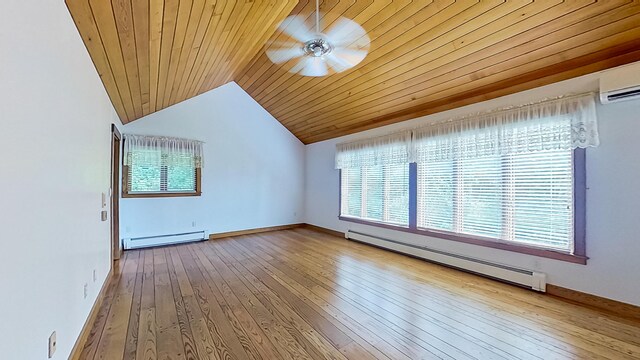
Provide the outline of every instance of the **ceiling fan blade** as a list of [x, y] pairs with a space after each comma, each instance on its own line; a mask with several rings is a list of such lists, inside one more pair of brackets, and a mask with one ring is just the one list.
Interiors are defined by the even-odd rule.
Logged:
[[328, 65], [337, 72], [343, 72], [354, 66], [349, 63], [338, 57], [337, 57], [333, 52], [326, 55], [325, 56]]
[[293, 73], [297, 73], [304, 76], [310, 76], [315, 77], [324, 76], [328, 74], [328, 68], [325, 62], [322, 58], [316, 57], [305, 57], [289, 71]]
[[368, 47], [369, 43], [369, 40], [365, 30], [360, 25], [353, 21], [342, 17], [340, 17], [326, 33], [329, 42], [334, 46], [348, 46], [354, 43], [359, 47]]
[[269, 59], [276, 64], [284, 63], [293, 59], [304, 55], [304, 52], [302, 48], [298, 46], [293, 47], [281, 49], [267, 49], [266, 53]]
[[310, 59], [310, 61], [308, 61], [307, 65], [300, 73], [305, 76], [311, 76], [315, 77], [324, 76], [328, 74], [328, 68], [326, 63], [323, 58], [315, 57]]
[[300, 59], [296, 65], [294, 65], [291, 69], [287, 70], [292, 73], [298, 73], [303, 70], [309, 60], [309, 58], [308, 57], [304, 57]]
[[330, 54], [341, 60], [341, 62], [349, 64], [351, 68], [352, 67], [360, 63], [366, 56], [368, 52], [364, 50], [353, 49], [337, 47], [338, 48], [334, 48]]
[[305, 22], [306, 18], [301, 15], [297, 15], [288, 17], [283, 21], [279, 27], [281, 31], [293, 38], [303, 43], [315, 37], [314, 32], [309, 28]]

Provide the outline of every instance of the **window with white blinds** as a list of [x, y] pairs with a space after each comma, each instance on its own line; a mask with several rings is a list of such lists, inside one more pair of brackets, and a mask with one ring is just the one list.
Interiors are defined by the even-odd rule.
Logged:
[[475, 158], [436, 161], [417, 164], [417, 228], [457, 233], [502, 240], [508, 242], [568, 252], [573, 252], [574, 228], [574, 180], [573, 151], [561, 149], [521, 153], [506, 155], [494, 155]]
[[349, 217], [396, 225], [407, 226], [409, 222], [409, 164], [392, 164], [363, 167], [346, 168], [341, 170], [341, 216]]
[[128, 191], [130, 194], [153, 193], [185, 193], [197, 191], [197, 172], [194, 157], [186, 153], [164, 153], [159, 149], [132, 150], [130, 164], [127, 168], [128, 172]]
[[587, 261], [585, 240], [586, 206], [586, 190], [585, 149], [599, 146], [596, 105], [593, 93], [564, 96], [516, 106], [512, 106], [435, 122], [411, 129], [336, 145], [335, 169], [341, 169], [341, 198], [340, 219], [381, 224], [403, 225], [397, 230], [583, 264]]
[[201, 170], [204, 164], [203, 151], [203, 142], [196, 140], [162, 136], [124, 134], [123, 157], [123, 197], [163, 197], [186, 196], [201, 196]]
[[198, 175], [194, 158], [191, 154], [185, 153], [168, 153], [164, 152], [159, 149], [139, 149], [130, 152], [130, 157], [129, 164], [125, 168], [127, 172], [125, 187], [126, 192], [131, 195], [138, 194], [187, 193], [197, 193]]

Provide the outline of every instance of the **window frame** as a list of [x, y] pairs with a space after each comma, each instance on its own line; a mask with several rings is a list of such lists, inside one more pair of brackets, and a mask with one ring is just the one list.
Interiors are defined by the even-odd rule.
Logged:
[[[171, 191], [149, 192], [128, 192], [129, 186], [129, 166], [124, 165], [124, 153], [123, 151], [122, 166], [122, 198], [151, 198], [174, 197], [183, 197], [200, 196], [202, 195], [201, 186], [201, 168], [195, 168], [195, 191]], [[162, 171], [166, 172], [166, 170], [160, 170]]]
[[492, 238], [437, 230], [423, 229], [417, 227], [417, 163], [409, 163], [409, 226], [396, 225], [341, 215], [342, 203], [342, 170], [338, 173], [339, 181], [338, 219], [344, 221], [394, 230], [443, 239], [530, 255], [564, 261], [583, 265], [587, 265], [586, 246], [586, 150], [580, 148], [573, 150], [574, 212], [574, 232], [573, 253], [569, 253], [530, 245], [520, 244]]

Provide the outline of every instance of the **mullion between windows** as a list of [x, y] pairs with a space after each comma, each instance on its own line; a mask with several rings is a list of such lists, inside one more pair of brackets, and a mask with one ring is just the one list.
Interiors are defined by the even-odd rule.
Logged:
[[515, 179], [513, 171], [513, 161], [512, 156], [508, 156], [504, 157], [501, 157], [501, 166], [502, 190], [503, 190], [502, 197], [503, 204], [502, 205], [502, 238], [511, 241], [515, 240], [515, 225], [514, 220], [515, 216], [514, 212], [515, 206]]
[[168, 172], [167, 159], [167, 155], [165, 154], [161, 154], [161, 158], [160, 177], [160, 191], [162, 192], [166, 192], [168, 187]]
[[366, 213], [367, 195], [367, 184], [368, 174], [367, 169], [368, 168], [365, 167], [361, 168], [361, 189], [362, 193], [361, 200], [360, 217], [362, 218], [366, 218]]
[[418, 174], [417, 167], [417, 163], [414, 162], [409, 164], [409, 220], [408, 218], [409, 229], [416, 230], [417, 228], [417, 196], [418, 198], [417, 181]]
[[390, 181], [387, 171], [388, 171], [387, 166], [382, 166], [381, 172], [383, 184], [382, 201], [383, 210], [382, 215], [382, 221], [387, 222], [389, 219], [389, 207], [388, 200], [390, 189]]
[[[402, 174], [398, 174], [393, 171], [397, 171], [396, 165], [384, 165], [381, 172], [383, 184], [383, 222], [396, 222], [400, 219], [393, 217], [399, 215], [399, 214], [394, 213], [394, 200], [399, 200], [393, 196], [398, 194], [398, 190], [397, 186], [400, 179], [404, 180], [409, 178], [405, 177], [404, 168]], [[400, 178], [393, 177], [398, 175], [402, 177]], [[410, 186], [409, 181], [406, 186]], [[411, 167], [410, 163], [408, 166]], [[408, 225], [408, 218], [407, 223]]]
[[464, 180], [462, 176], [460, 176], [461, 168], [461, 162], [455, 158], [452, 162], [452, 183], [455, 184], [453, 191], [453, 232], [458, 233], [462, 233], [463, 229], [463, 223], [464, 221], [462, 207], [463, 209], [464, 198], [464, 194], [461, 190], [464, 185]]

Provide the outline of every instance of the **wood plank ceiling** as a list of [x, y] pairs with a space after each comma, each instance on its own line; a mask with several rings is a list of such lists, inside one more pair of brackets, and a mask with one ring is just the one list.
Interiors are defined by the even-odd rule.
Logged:
[[297, 0], [112, 0], [66, 0], [67, 5], [115, 108], [124, 124], [217, 87], [235, 79], [251, 58], [256, 55], [281, 22], [297, 4]]
[[311, 14], [315, 5], [310, 0], [290, 1], [152, 0], [67, 0], [67, 4], [121, 119], [128, 122], [233, 80], [238, 84], [304, 143], [310, 143], [486, 100], [631, 62], [640, 60], [640, 0], [544, 0], [322, 0], [323, 27], [329, 27], [338, 16], [350, 17], [363, 26], [371, 39], [370, 53], [361, 64], [345, 72], [321, 78], [305, 77], [289, 73], [269, 61], [262, 50], [267, 40], [286, 40], [286, 36], [274, 27], [289, 14]]

